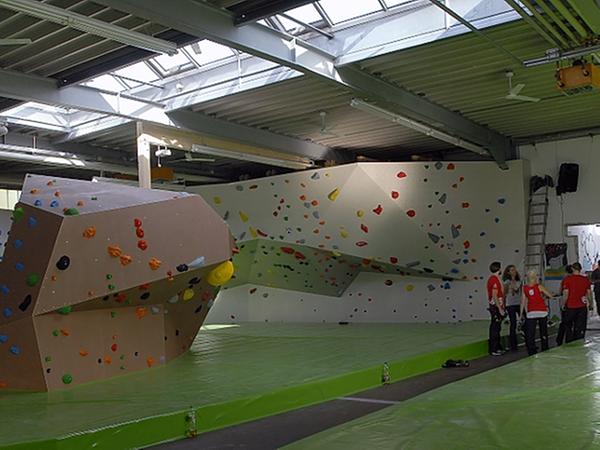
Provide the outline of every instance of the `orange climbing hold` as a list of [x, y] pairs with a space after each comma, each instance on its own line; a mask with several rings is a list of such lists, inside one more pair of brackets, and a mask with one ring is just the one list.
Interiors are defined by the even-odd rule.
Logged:
[[60, 329], [60, 333], [64, 336], [66, 337], [70, 335], [70, 332], [66, 329]]
[[76, 205], [80, 207], [84, 206], [85, 204], [86, 203], [82, 200], [79, 200]]
[[155, 363], [155, 359], [152, 357], [148, 357], [146, 360], [147, 365], [150, 369]]
[[111, 364], [112, 362], [112, 358], [109, 356], [105, 356], [104, 359], [104, 363], [107, 364]]
[[120, 257], [122, 252], [122, 250], [117, 246], [108, 246], [108, 252], [111, 257]]
[[162, 262], [158, 259], [154, 257], [152, 257], [149, 261], [149, 265], [152, 270], [156, 270], [159, 268], [160, 268]]
[[31, 189], [30, 192], [30, 194], [35, 194], [39, 193], [39, 189]]
[[129, 265], [132, 261], [133, 260], [131, 256], [127, 255], [121, 255], [120, 257], [120, 261], [121, 265], [125, 266]]
[[80, 350], [79, 353], [79, 355], [83, 357], [88, 356], [89, 352], [85, 350]]
[[60, 197], [61, 194], [60, 191], [55, 191], [54, 196], [56, 197]]
[[136, 309], [136, 315], [138, 319], [140, 319], [144, 318], [147, 314], [147, 308], [143, 307], [139, 307], [137, 308]]
[[96, 234], [96, 228], [93, 226], [86, 228], [83, 233], [83, 237], [87, 239], [93, 238]]

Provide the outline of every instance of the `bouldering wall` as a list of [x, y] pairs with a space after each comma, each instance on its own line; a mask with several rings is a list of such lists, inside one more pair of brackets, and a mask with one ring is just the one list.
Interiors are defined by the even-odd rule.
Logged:
[[498, 260], [505, 264], [522, 265], [525, 245], [525, 198], [522, 163], [514, 160], [506, 172], [491, 162], [361, 163], [223, 185], [204, 186], [196, 189], [229, 224], [240, 252], [235, 256], [236, 276], [221, 293], [208, 321], [280, 321], [447, 322], [486, 318], [484, 286], [490, 262]]
[[9, 234], [12, 221], [11, 222], [12, 211], [4, 209], [0, 209], [0, 260], [1, 262], [4, 251], [6, 242], [8, 238], [8, 234]]
[[212, 304], [220, 286], [231, 277], [232, 238], [225, 222], [197, 195], [140, 189], [127, 186], [27, 175], [21, 197], [12, 214], [12, 226], [0, 268], [0, 387], [16, 389], [50, 390], [162, 365], [186, 351], [194, 339]]

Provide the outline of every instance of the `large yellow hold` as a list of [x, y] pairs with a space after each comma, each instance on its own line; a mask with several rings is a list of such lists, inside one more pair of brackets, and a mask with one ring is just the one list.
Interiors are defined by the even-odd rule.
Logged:
[[232, 261], [226, 261], [216, 267], [208, 273], [206, 280], [210, 285], [216, 287], [221, 286], [226, 283], [232, 278], [234, 271], [234, 267]]

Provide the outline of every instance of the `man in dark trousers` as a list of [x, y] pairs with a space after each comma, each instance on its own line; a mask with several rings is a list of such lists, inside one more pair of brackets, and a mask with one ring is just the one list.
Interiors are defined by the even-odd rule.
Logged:
[[591, 281], [593, 285], [593, 289], [594, 295], [595, 300], [598, 313], [600, 314], [600, 261], [597, 262], [596, 267], [591, 274]]
[[573, 274], [565, 278], [563, 285], [563, 297], [564, 319], [566, 331], [566, 341], [567, 343], [577, 339], [584, 339], [587, 323], [588, 309], [593, 310], [591, 287], [591, 283], [587, 277], [581, 275], [582, 266], [577, 262], [572, 265]]

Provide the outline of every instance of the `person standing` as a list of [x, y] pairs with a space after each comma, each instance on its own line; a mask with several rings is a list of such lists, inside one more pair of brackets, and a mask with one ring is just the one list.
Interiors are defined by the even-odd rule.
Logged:
[[499, 356], [504, 353], [501, 347], [500, 339], [501, 323], [505, 314], [503, 286], [501, 280], [501, 262], [494, 262], [489, 266], [491, 274], [487, 281], [488, 307], [490, 313], [489, 342], [489, 353], [494, 356]]
[[539, 325], [541, 346], [542, 351], [548, 350], [548, 330], [547, 326], [548, 308], [544, 296], [549, 298], [553, 295], [543, 286], [539, 282], [537, 271], [531, 269], [527, 274], [527, 283], [523, 288], [522, 300], [520, 307], [520, 315], [526, 314], [526, 344], [529, 356], [537, 353], [535, 338], [536, 327]]
[[599, 315], [600, 313], [600, 261], [598, 261], [595, 268], [591, 273], [591, 281], [593, 285], [593, 291], [596, 305], [597, 309], [596, 310]]
[[[565, 317], [565, 309], [564, 305], [560, 307], [561, 316], [561, 320], [558, 329], [557, 336], [556, 340], [557, 346], [561, 346], [563, 344], [566, 332]], [[566, 271], [567, 275], [561, 280], [560, 291], [560, 295], [562, 295], [564, 288], [564, 283], [568, 276], [573, 275], [573, 270], [571, 265], [566, 265]]]
[[517, 330], [517, 326], [519, 318], [519, 314], [522, 297], [522, 285], [520, 276], [515, 265], [510, 265], [505, 268], [502, 279], [503, 278], [504, 283], [503, 287], [504, 291], [506, 309], [510, 322], [509, 342], [511, 351], [518, 351]]
[[581, 275], [582, 266], [579, 262], [572, 264], [573, 274], [564, 279], [563, 286], [563, 295], [562, 306], [565, 308], [564, 319], [566, 330], [566, 342], [584, 338], [587, 325], [588, 308], [593, 311], [592, 295], [591, 290], [591, 283], [587, 277]]

